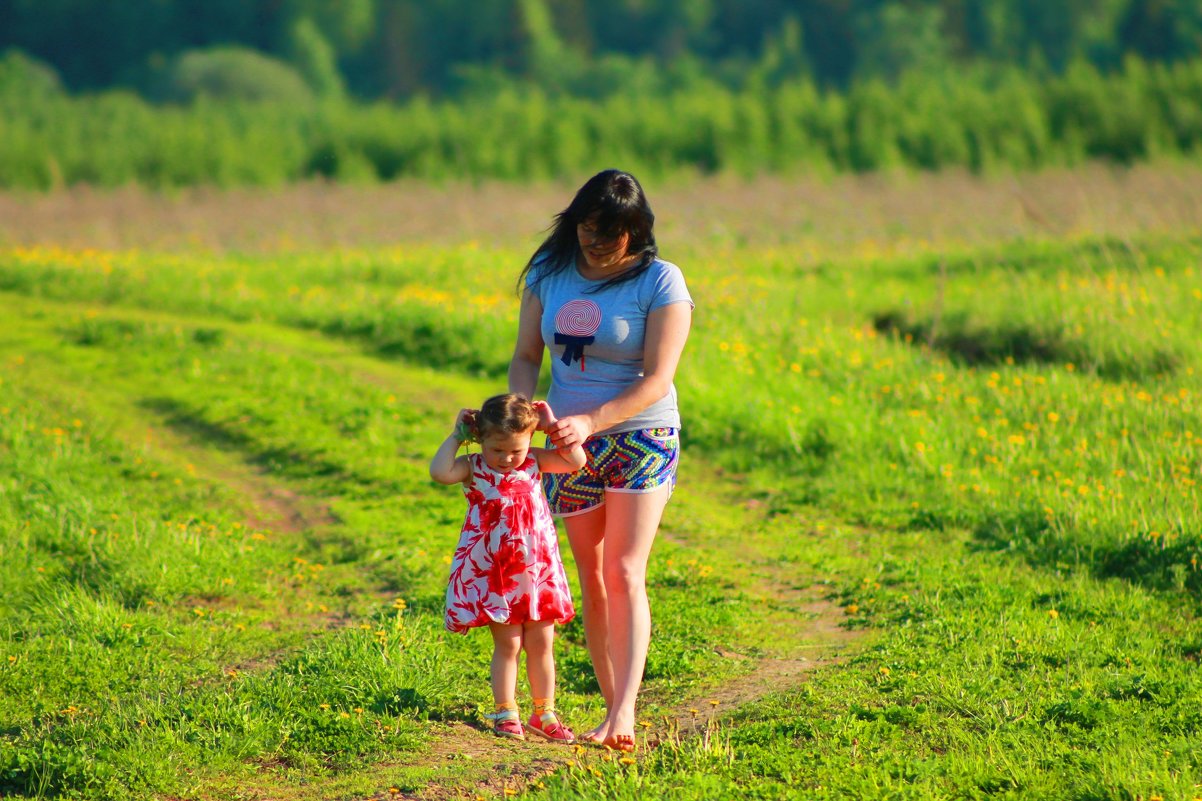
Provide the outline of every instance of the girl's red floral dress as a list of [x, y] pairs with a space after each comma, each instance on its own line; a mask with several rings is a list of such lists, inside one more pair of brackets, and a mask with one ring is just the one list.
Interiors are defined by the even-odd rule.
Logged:
[[469, 506], [458, 546], [453, 557], [446, 598], [445, 625], [450, 631], [461, 632], [493, 622], [512, 624], [548, 620], [560, 624], [570, 621], [575, 613], [559, 550], [556, 529], [543, 493], [537, 460], [530, 454], [521, 466], [506, 473], [491, 470], [479, 454], [469, 454], [471, 479], [463, 485]]

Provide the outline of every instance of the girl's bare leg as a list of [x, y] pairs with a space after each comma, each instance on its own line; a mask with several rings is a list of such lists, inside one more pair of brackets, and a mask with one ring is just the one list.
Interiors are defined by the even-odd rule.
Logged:
[[491, 686], [495, 705], [515, 702], [516, 682], [523, 637], [523, 625], [502, 624], [493, 622], [488, 625], [494, 641], [494, 647], [491, 664]]
[[610, 662], [608, 646], [608, 601], [602, 570], [602, 564], [605, 551], [604, 540], [607, 508], [603, 505], [588, 512], [563, 519], [579, 575], [582, 597], [577, 611], [582, 615], [587, 645], [597, 681], [607, 709], [607, 718], [595, 729], [577, 736], [582, 741], [601, 741], [609, 728], [608, 710], [613, 709], [614, 689], [613, 669]]
[[554, 700], [555, 684], [556, 679], [553, 653], [554, 625], [553, 621], [531, 621], [523, 624], [523, 644], [526, 654], [526, 666], [532, 698]]

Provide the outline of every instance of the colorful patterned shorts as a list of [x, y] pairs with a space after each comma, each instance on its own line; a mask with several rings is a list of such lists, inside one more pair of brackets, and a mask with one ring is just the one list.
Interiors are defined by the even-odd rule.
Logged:
[[676, 428], [654, 428], [590, 437], [583, 445], [588, 459], [581, 470], [570, 474], [545, 473], [542, 478], [544, 489], [552, 514], [561, 517], [583, 513], [603, 504], [605, 492], [643, 493], [653, 491], [666, 484], [674, 488], [679, 454], [679, 440]]

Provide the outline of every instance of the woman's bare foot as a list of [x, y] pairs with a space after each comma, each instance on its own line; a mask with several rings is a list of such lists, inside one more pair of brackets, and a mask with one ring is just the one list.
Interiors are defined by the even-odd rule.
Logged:
[[609, 733], [609, 721], [607, 717], [600, 725], [589, 731], [577, 736], [577, 741], [583, 743], [599, 745], [604, 743]]
[[634, 734], [615, 734], [606, 738], [603, 743], [606, 748], [627, 753], [635, 751]]
[[624, 752], [632, 752], [635, 748], [634, 726], [635, 722], [633, 715], [626, 715], [618, 713], [608, 720], [609, 728], [601, 742], [605, 747]]

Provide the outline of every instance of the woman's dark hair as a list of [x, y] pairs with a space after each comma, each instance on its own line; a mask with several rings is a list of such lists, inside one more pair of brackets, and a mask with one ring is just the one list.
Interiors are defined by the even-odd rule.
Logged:
[[595, 292], [636, 278], [648, 268], [658, 253], [653, 230], [654, 216], [641, 186], [633, 175], [613, 168], [594, 175], [578, 191], [569, 206], [557, 215], [547, 237], [530, 258], [518, 278], [519, 295], [525, 290], [527, 277], [534, 270], [534, 284], [574, 266], [580, 254], [577, 225], [587, 221], [593, 225], [599, 238], [616, 239], [624, 234], [629, 235], [628, 255], [640, 254], [641, 258], [635, 265], [589, 291]]
[[529, 431], [538, 424], [538, 412], [527, 398], [518, 394], [503, 394], [488, 398], [484, 402], [472, 421], [473, 432], [479, 441], [492, 434], [514, 434]]

